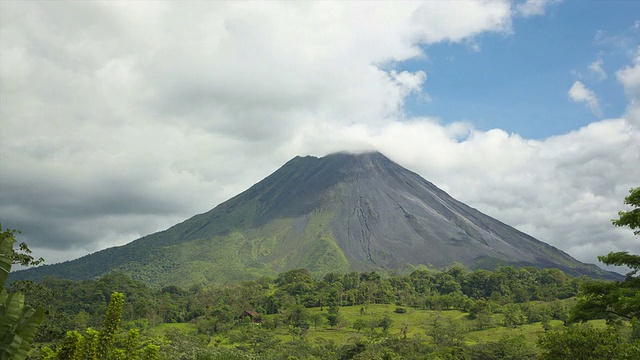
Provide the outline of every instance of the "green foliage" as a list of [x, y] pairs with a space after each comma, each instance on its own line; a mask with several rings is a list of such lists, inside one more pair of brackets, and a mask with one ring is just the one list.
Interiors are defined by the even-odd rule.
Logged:
[[455, 322], [445, 321], [442, 317], [440, 313], [437, 313], [435, 317], [427, 327], [427, 333], [432, 339], [434, 344], [440, 347], [448, 347], [459, 346], [464, 343], [464, 338], [468, 330], [465, 325], [459, 322]]
[[[43, 257], [36, 259], [32, 256], [32, 252], [29, 248], [26, 243], [23, 242], [18, 245], [18, 250], [13, 250], [12, 258], [13, 264], [19, 264], [23, 266], [36, 266], [42, 264], [44, 261]], [[17, 231], [13, 230], [13, 234], [18, 233]]]
[[104, 319], [103, 326], [98, 337], [97, 354], [99, 358], [106, 358], [108, 355], [111, 348], [114, 343], [116, 334], [120, 326], [124, 301], [124, 294], [116, 292], [114, 292], [111, 297], [105, 318]]
[[340, 320], [339, 307], [335, 306], [336, 307], [330, 307], [327, 312], [326, 318], [329, 325], [333, 328], [337, 326], [340, 322]]
[[159, 352], [163, 358], [170, 359], [188, 359], [197, 358], [198, 355], [203, 353], [206, 347], [206, 341], [201, 337], [196, 336], [195, 332], [189, 332], [174, 328], [169, 328], [164, 333], [164, 337], [166, 340], [160, 346]]
[[154, 344], [150, 344], [145, 347], [143, 354], [143, 360], [159, 360], [159, 351], [160, 347]]
[[139, 355], [138, 349], [139, 343], [140, 333], [138, 329], [130, 329], [127, 335], [124, 346], [124, 352], [128, 360], [139, 360]]
[[638, 279], [632, 279], [635, 281], [615, 282], [609, 282], [597, 281], [586, 283], [582, 286], [582, 293], [577, 305], [572, 312], [571, 321], [581, 321], [598, 318], [605, 318], [610, 319], [619, 317], [631, 320], [633, 318], [640, 318], [640, 289], [632, 284]]
[[[121, 274], [111, 274], [100, 279], [76, 282], [49, 278], [42, 285], [46, 291], [37, 290], [27, 283], [18, 283], [21, 289], [31, 291], [39, 302], [46, 304], [48, 312], [68, 318], [59, 325], [64, 330], [77, 330], [84, 338], [83, 349], [85, 358], [97, 359], [98, 340], [105, 337], [96, 331], [91, 335], [85, 326], [101, 327], [119, 296], [112, 297], [113, 304], [106, 306], [109, 295], [115, 291], [125, 294], [122, 304], [123, 330], [117, 329], [115, 339], [108, 352], [110, 357], [135, 357], [129, 349], [137, 348], [139, 359], [144, 359], [145, 346], [132, 346], [127, 342], [135, 337], [129, 329], [140, 329], [138, 343], [159, 345], [158, 356], [163, 359], [203, 359], [241, 356], [251, 356], [267, 359], [281, 359], [283, 353], [302, 359], [341, 358], [341, 346], [362, 341], [365, 349], [354, 356], [377, 358], [419, 358], [464, 359], [474, 352], [466, 343], [479, 341], [489, 343], [514, 330], [502, 327], [505, 323], [506, 314], [518, 297], [514, 296], [518, 289], [527, 289], [532, 299], [553, 300], [574, 290], [582, 279], [568, 276], [561, 272], [504, 267], [495, 271], [451, 269], [443, 276], [434, 270], [419, 269], [408, 275], [389, 275], [372, 272], [340, 274], [333, 273], [317, 279], [306, 269], [292, 269], [275, 277], [220, 286], [183, 288], [168, 286], [158, 289], [150, 288]], [[529, 305], [519, 304], [514, 308], [522, 312], [531, 325], [518, 325], [518, 332], [525, 334], [530, 345], [543, 331], [541, 312], [547, 313], [551, 326], [560, 327], [554, 319], [561, 318], [571, 301], [536, 302]], [[239, 320], [240, 313], [253, 308], [262, 314], [262, 326], [248, 326]], [[500, 294], [493, 297], [497, 302], [483, 298], [484, 294]], [[93, 355], [87, 355], [89, 344], [93, 344]], [[238, 348], [233, 354], [223, 349]], [[400, 306], [406, 313], [395, 312]], [[441, 309], [434, 317], [433, 308]], [[329, 318], [337, 313], [336, 322]], [[420, 350], [425, 356], [416, 356]]]
[[294, 305], [287, 309], [284, 314], [286, 323], [292, 326], [297, 327], [308, 327], [309, 311], [304, 306], [300, 305]]
[[329, 307], [326, 316], [329, 324], [333, 329], [340, 323], [341, 317], [339, 311], [340, 299], [338, 291], [335, 287], [332, 287], [328, 293], [326, 302]]
[[66, 336], [66, 337], [60, 346], [57, 351], [57, 360], [83, 360], [84, 347], [85, 339], [79, 332], [75, 331], [69, 331]]
[[123, 349], [113, 349], [113, 350], [110, 356], [109, 355], [109, 360], [128, 360], [125, 352]]
[[16, 253], [13, 248], [15, 240], [15, 231], [6, 229], [3, 232], [0, 225], [0, 359], [7, 359], [20, 360], [25, 359], [35, 337], [39, 325], [43, 319], [44, 313], [42, 308], [35, 309], [25, 304], [25, 296], [19, 292], [8, 294], [5, 288], [5, 284], [13, 263], [17, 262], [28, 266], [34, 259], [27, 254], [31, 252], [23, 242], [20, 247], [24, 254]]
[[[640, 277], [636, 276], [640, 268], [640, 255], [633, 255], [626, 252], [612, 252], [607, 255], [598, 257], [600, 261], [608, 265], [625, 266], [631, 269], [623, 282], [612, 282], [594, 281], [583, 284], [581, 290], [581, 298], [572, 314], [572, 320], [579, 321], [595, 318], [605, 318], [609, 319], [618, 317], [630, 320], [640, 318]], [[632, 229], [638, 229], [640, 225], [640, 186], [630, 190], [630, 195], [625, 199], [625, 203], [634, 206], [633, 210], [619, 212], [620, 218], [612, 221], [615, 226], [628, 226]], [[639, 230], [634, 232], [636, 235], [640, 234]]]
[[[627, 280], [631, 280], [633, 283], [632, 279], [640, 269], [640, 255], [633, 255], [626, 252], [612, 252], [607, 255], [597, 257], [600, 261], [608, 265], [625, 266], [629, 267], [632, 271], [627, 274]], [[638, 285], [638, 283], [634, 283], [634, 285]]]
[[560, 331], [552, 331], [544, 334], [539, 340], [539, 344], [543, 351], [540, 357], [541, 360], [572, 360], [576, 359], [585, 360], [634, 360], [640, 358], [640, 347], [638, 342], [633, 343], [626, 337], [621, 334], [620, 330], [612, 327], [605, 329], [597, 329], [587, 325], [577, 325], [577, 324]]
[[85, 332], [84, 341], [85, 342], [83, 350], [83, 355], [84, 359], [94, 360], [98, 359], [98, 347], [99, 337], [100, 333], [96, 330], [91, 328], [87, 328]]
[[363, 329], [365, 329], [367, 325], [366, 321], [362, 318], [359, 318], [355, 320], [352, 325], [352, 328], [358, 332], [359, 332]]
[[[52, 359], [54, 355], [57, 360], [138, 360], [140, 356], [140, 333], [138, 329], [134, 328], [128, 331], [121, 346], [116, 345], [116, 337], [120, 329], [124, 297], [122, 293], [114, 292], [111, 297], [101, 331], [97, 331], [91, 328], [87, 328], [84, 336], [76, 330], [68, 331], [65, 338], [55, 351], [45, 347], [39, 352], [42, 359]], [[143, 359], [158, 359], [158, 346], [150, 344], [145, 348]]]
[[482, 298], [475, 301], [473, 303], [468, 310], [470, 319], [474, 319], [476, 318], [482, 313], [487, 313], [491, 315], [492, 311], [491, 303]]
[[471, 352], [473, 360], [493, 360], [498, 359], [521, 360], [533, 360], [537, 358], [537, 350], [535, 345], [527, 342], [524, 336], [515, 336], [513, 337], [503, 337], [495, 342], [485, 342], [477, 344], [471, 348]]
[[48, 347], [44, 347], [40, 349], [39, 359], [44, 360], [51, 360], [56, 358], [56, 354], [53, 350]]
[[640, 235], [640, 187], [636, 187], [629, 190], [630, 195], [628, 195], [624, 200], [624, 204], [631, 205], [634, 209], [627, 211], [622, 211], [618, 212], [619, 218], [611, 221], [616, 226], [627, 226], [633, 230], [635, 235]]
[[[583, 321], [596, 318], [604, 318], [608, 320], [610, 325], [607, 329], [598, 329], [585, 325], [573, 325], [562, 332], [556, 331], [547, 332], [540, 340], [540, 346], [545, 350], [540, 359], [640, 359], [640, 343], [638, 333], [637, 319], [640, 318], [640, 279], [636, 276], [640, 268], [640, 256], [628, 254], [627, 252], [612, 252], [605, 256], [600, 256], [599, 260], [608, 265], [627, 266], [632, 270], [622, 282], [589, 281], [582, 284], [580, 298], [576, 305], [571, 311], [571, 321]], [[639, 235], [640, 219], [640, 188], [630, 189], [630, 195], [625, 198], [625, 204], [631, 205], [635, 208], [630, 211], [619, 211], [619, 219], [612, 221], [615, 226], [628, 226], [634, 230], [634, 234]]]
[[318, 326], [322, 324], [324, 318], [321, 313], [315, 312], [309, 315], [309, 319], [317, 330]]
[[393, 320], [387, 315], [386, 315], [379, 321], [378, 326], [381, 327], [384, 333], [387, 333], [391, 327], [393, 323]]
[[504, 317], [504, 322], [505, 326], [510, 327], [516, 327], [522, 325], [526, 322], [526, 318], [520, 306], [516, 304], [509, 304], [505, 306], [503, 311], [505, 316]]
[[45, 266], [11, 275], [13, 279], [28, 279], [40, 281], [50, 275], [76, 280], [101, 277], [110, 272], [119, 272], [157, 288], [178, 284], [182, 286], [221, 284], [276, 275], [280, 272], [295, 268], [307, 268], [316, 276], [335, 271], [347, 272], [349, 263], [331, 231], [330, 225], [335, 214], [332, 210], [314, 211], [306, 217], [304, 227], [299, 229], [295, 219], [279, 219], [264, 225], [253, 227], [246, 226], [246, 219], [255, 217], [256, 204], [252, 202], [232, 211], [234, 219], [231, 224], [216, 218], [207, 224], [193, 225], [197, 228], [206, 226], [194, 232], [184, 229], [190, 234], [178, 243], [174, 243], [176, 238], [180, 238], [184, 232], [173, 228], [166, 231], [147, 236], [121, 248], [112, 248], [68, 263]]
[[476, 327], [479, 329], [486, 329], [492, 327], [494, 324], [494, 319], [492, 314], [489, 309], [485, 309], [477, 313], [475, 320], [476, 318]]

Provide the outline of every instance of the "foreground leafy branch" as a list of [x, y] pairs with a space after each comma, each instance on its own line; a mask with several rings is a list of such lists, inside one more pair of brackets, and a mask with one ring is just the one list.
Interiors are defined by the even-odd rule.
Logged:
[[15, 231], [7, 229], [3, 231], [0, 225], [0, 342], [0, 359], [22, 360], [26, 358], [44, 314], [42, 307], [35, 309], [25, 304], [25, 296], [19, 292], [8, 294], [5, 288], [5, 284], [13, 263], [17, 262], [28, 265], [34, 262], [26, 243], [20, 244], [23, 254], [14, 252], [13, 247], [15, 240]]
[[[628, 320], [640, 319], [640, 279], [637, 275], [640, 268], [640, 255], [629, 254], [628, 252], [612, 252], [607, 255], [597, 257], [600, 261], [607, 265], [626, 266], [631, 270], [626, 276], [625, 280], [621, 282], [611, 282], [595, 281], [584, 283], [581, 289], [581, 297], [573, 311], [572, 317], [573, 321], [583, 321], [598, 318], [604, 318], [611, 319], [620, 318]], [[611, 221], [616, 226], [627, 226], [632, 229], [640, 229], [640, 186], [630, 190], [630, 195], [626, 197], [624, 203], [633, 206], [632, 210], [619, 212], [619, 218]], [[640, 230], [635, 230], [634, 235], [640, 235]]]
[[139, 339], [140, 335], [138, 329], [131, 329], [127, 334], [124, 343], [124, 348], [115, 346], [116, 337], [120, 328], [124, 303], [124, 293], [114, 292], [109, 303], [101, 331], [97, 331], [91, 328], [86, 329], [84, 336], [77, 331], [69, 331], [61, 345], [55, 351], [46, 347], [41, 350], [41, 355], [44, 360], [114, 360], [138, 360], [142, 351], [142, 360], [158, 360], [159, 347], [152, 344], [147, 345], [144, 349], [140, 349]]

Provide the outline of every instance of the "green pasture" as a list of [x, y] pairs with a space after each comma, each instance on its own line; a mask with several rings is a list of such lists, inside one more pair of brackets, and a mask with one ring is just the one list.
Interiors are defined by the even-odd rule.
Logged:
[[[429, 339], [428, 329], [437, 317], [444, 323], [456, 321], [462, 323], [468, 330], [465, 339], [468, 345], [484, 342], [496, 341], [502, 338], [522, 335], [529, 343], [535, 343], [540, 335], [544, 333], [544, 328], [540, 322], [510, 327], [503, 326], [503, 314], [497, 314], [493, 315], [494, 325], [486, 329], [477, 329], [476, 322], [468, 318], [468, 314], [457, 310], [446, 310], [440, 311], [415, 309], [404, 307], [406, 313], [396, 313], [398, 306], [385, 304], [340, 307], [340, 313], [342, 320], [339, 326], [332, 328], [328, 326], [324, 317], [327, 312], [327, 307], [308, 308], [309, 315], [316, 313], [323, 315], [322, 320], [316, 327], [310, 320], [310, 327], [305, 331], [294, 331], [289, 325], [281, 325], [272, 330], [262, 329], [257, 331], [266, 331], [275, 339], [285, 342], [291, 341], [300, 336], [304, 337], [305, 341], [313, 343], [323, 343], [332, 342], [339, 346], [352, 343], [357, 339], [362, 339], [368, 341], [376, 341], [384, 337], [404, 336], [404, 329], [407, 337], [419, 336]], [[385, 333], [378, 327], [372, 330], [369, 326], [357, 331], [352, 326], [356, 320], [362, 319], [367, 323], [380, 320], [387, 316], [393, 321], [390, 329]], [[186, 332], [196, 332], [194, 325], [187, 323], [163, 323], [151, 329], [151, 334], [158, 335], [169, 329], [176, 329]], [[212, 336], [210, 344], [217, 344], [224, 347], [233, 347], [241, 343], [232, 341], [227, 334]], [[595, 320], [588, 322], [598, 329], [606, 327], [605, 320]], [[563, 326], [562, 321], [556, 320], [550, 320], [552, 329], [559, 329]], [[237, 325], [235, 330], [240, 330], [245, 326], [253, 326], [249, 324]], [[268, 315], [264, 318], [276, 317], [280, 315]]]

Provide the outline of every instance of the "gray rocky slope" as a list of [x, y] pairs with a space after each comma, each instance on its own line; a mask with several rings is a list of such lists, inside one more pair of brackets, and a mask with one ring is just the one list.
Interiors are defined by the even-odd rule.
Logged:
[[[326, 189], [340, 183], [340, 191], [335, 192], [331, 202], [338, 205], [337, 215], [332, 221], [333, 235], [354, 269], [362, 269], [375, 267], [398, 268], [406, 264], [430, 264], [439, 268], [457, 261], [469, 267], [493, 268], [497, 263], [542, 267], [555, 267], [574, 274], [603, 274], [594, 266], [581, 263], [559, 250], [478, 211], [456, 200], [423, 178], [393, 162], [378, 152], [356, 155], [341, 153], [319, 158], [297, 158], [291, 161], [304, 163], [306, 171], [299, 175], [301, 181], [291, 185], [290, 197], [308, 198], [305, 194], [307, 188]], [[296, 208], [306, 212], [318, 205], [314, 202], [304, 204], [303, 200]]]

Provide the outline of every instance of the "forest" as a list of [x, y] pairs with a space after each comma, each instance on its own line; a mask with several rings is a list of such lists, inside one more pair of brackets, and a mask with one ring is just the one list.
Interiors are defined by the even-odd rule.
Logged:
[[[492, 270], [469, 270], [455, 264], [445, 269], [420, 268], [408, 274], [368, 272], [330, 273], [315, 279], [307, 269], [293, 269], [273, 277], [222, 285], [181, 288], [178, 284], [155, 289], [116, 272], [94, 280], [74, 281], [48, 277], [41, 282], [17, 281], [3, 288], [0, 298], [0, 349], [3, 359], [439, 359], [640, 359], [640, 279], [637, 275], [640, 265], [640, 256], [618, 251], [599, 258], [605, 265], [625, 265], [631, 270], [623, 281], [606, 281], [568, 275], [557, 269], [503, 266]], [[3, 285], [12, 263], [37, 264], [25, 244], [18, 252], [13, 251], [16, 232], [4, 229], [1, 233], [0, 262]], [[636, 207], [633, 211], [622, 212], [613, 225], [630, 227], [638, 235], [640, 224], [640, 188], [634, 188], [624, 202]]]

